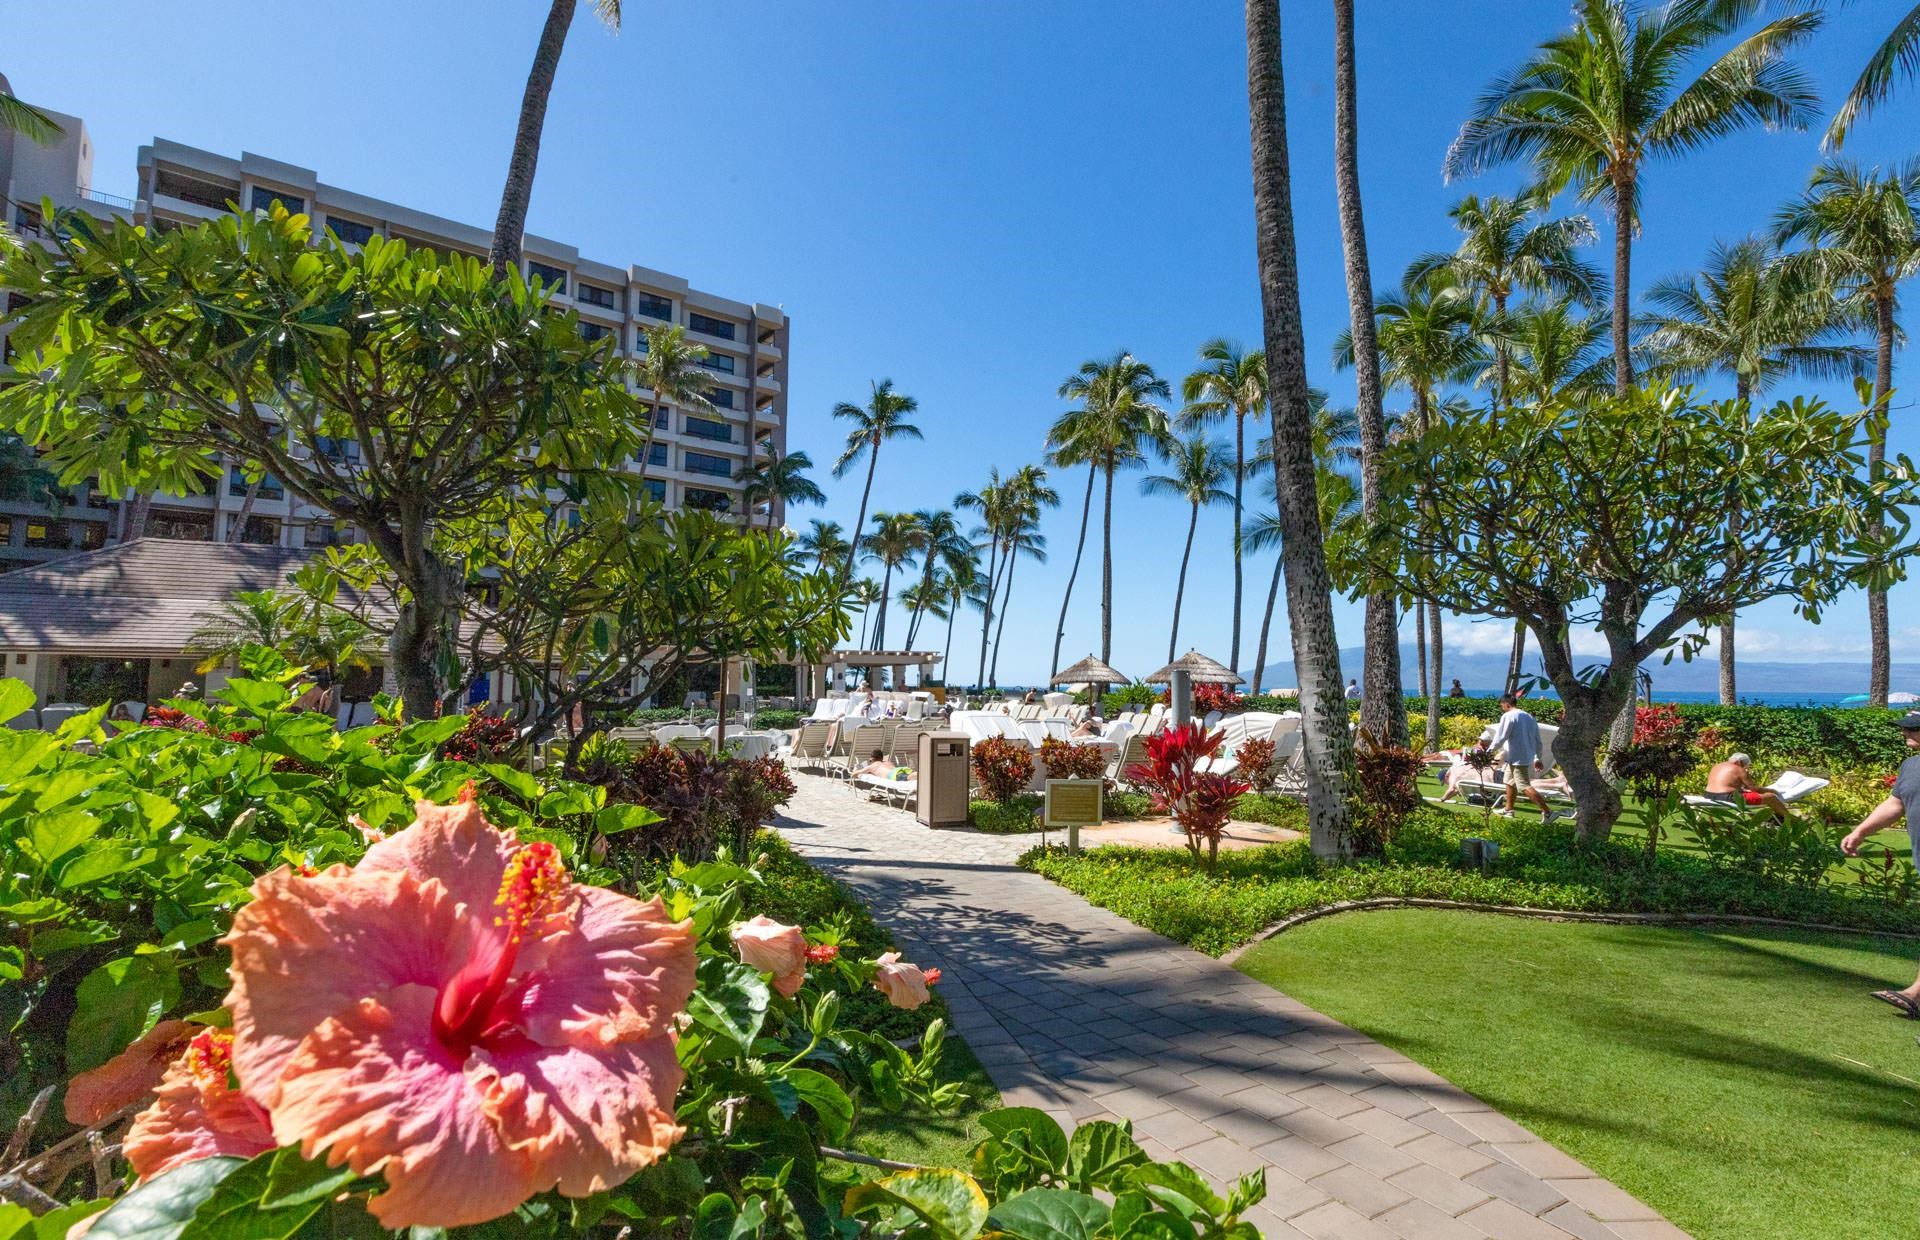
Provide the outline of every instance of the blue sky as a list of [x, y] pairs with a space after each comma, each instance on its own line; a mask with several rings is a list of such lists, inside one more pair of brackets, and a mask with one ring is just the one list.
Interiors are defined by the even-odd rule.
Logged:
[[[827, 412], [883, 376], [919, 399], [925, 441], [887, 447], [872, 501], [881, 510], [927, 507], [1037, 458], [1060, 380], [1083, 360], [1127, 347], [1177, 381], [1206, 337], [1258, 338], [1241, 8], [1236, 3], [968, 3], [628, 4], [624, 31], [611, 35], [581, 9], [553, 93], [529, 226], [602, 260], [655, 266], [722, 294], [783, 304], [793, 318], [790, 446], [830, 462], [844, 437]], [[245, 149], [316, 169], [324, 181], [480, 224], [492, 221], [524, 77], [545, 5], [335, 2], [320, 10], [201, 0], [166, 16], [109, 6], [80, 38], [56, 6], [14, 6], [1, 67], [21, 98], [85, 117], [97, 145], [96, 188], [131, 193], [136, 146], [159, 135], [229, 154]], [[1513, 189], [1517, 173], [1449, 187], [1440, 177], [1443, 152], [1480, 90], [1568, 20], [1561, 0], [1478, 3], [1360, 5], [1362, 171], [1375, 278], [1389, 284], [1416, 253], [1454, 245], [1446, 208], [1463, 193]], [[1696, 267], [1713, 241], [1756, 230], [1799, 187], [1818, 156], [1816, 134], [1750, 133], [1647, 173], [1635, 286]], [[1343, 404], [1352, 385], [1326, 359], [1347, 314], [1333, 186], [1330, 5], [1284, 6], [1296, 216], [1312, 377]], [[1186, 510], [1177, 501], [1139, 497], [1136, 476], [1119, 483], [1114, 664], [1138, 676], [1162, 663]], [[1056, 477], [1066, 503], [1047, 523], [1050, 563], [1022, 566], [999, 669], [1003, 684], [1044, 677], [1085, 475]], [[1768, 661], [1864, 657], [1865, 608], [1853, 598], [1813, 628], [1774, 604], [1743, 617], [1742, 653]], [[1226, 658], [1231, 594], [1225, 510], [1202, 516], [1180, 642]], [[1828, 99], [1838, 99], [1900, 6], [1878, 0], [1840, 8], [1802, 59]], [[1869, 163], [1911, 154], [1920, 89], [1858, 128], [1847, 153]], [[1098, 647], [1097, 560], [1090, 544], [1062, 658]], [[1920, 629], [1902, 620], [1920, 584], [1894, 591], [1894, 658], [1920, 658]], [[1248, 668], [1271, 559], [1250, 563], [1242, 666]], [[831, 481], [824, 515], [851, 525], [861, 476]], [[1920, 454], [1910, 400], [1896, 399], [1895, 450]], [[1455, 646], [1500, 648], [1501, 626], [1460, 623]], [[1343, 644], [1360, 644], [1359, 608], [1338, 605]], [[956, 649], [977, 646], [977, 616], [961, 621]], [[1273, 659], [1286, 657], [1285, 620], [1276, 617]]]

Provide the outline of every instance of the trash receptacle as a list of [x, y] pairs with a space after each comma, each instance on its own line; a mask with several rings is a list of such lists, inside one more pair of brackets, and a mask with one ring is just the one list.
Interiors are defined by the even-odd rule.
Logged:
[[970, 745], [967, 734], [956, 732], [923, 732], [919, 739], [918, 757], [916, 819], [928, 827], [963, 826], [969, 821]]

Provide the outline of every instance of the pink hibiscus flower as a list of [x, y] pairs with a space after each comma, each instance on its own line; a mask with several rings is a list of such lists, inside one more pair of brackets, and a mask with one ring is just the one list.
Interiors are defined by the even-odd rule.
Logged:
[[209, 1156], [228, 1155], [247, 1158], [277, 1147], [264, 1111], [231, 1085], [233, 1035], [225, 1029], [207, 1029], [196, 1035], [168, 1068], [156, 1092], [154, 1103], [135, 1117], [122, 1146], [124, 1154], [138, 1179], [150, 1179], [185, 1163]]
[[911, 1011], [926, 1003], [930, 997], [928, 989], [930, 982], [937, 979], [937, 970], [931, 977], [914, 964], [901, 961], [899, 952], [887, 952], [878, 957], [873, 981], [876, 988], [883, 993], [894, 1007]]
[[672, 1021], [694, 989], [695, 959], [691, 922], [669, 922], [662, 904], [572, 882], [550, 843], [520, 843], [486, 822], [469, 788], [453, 806], [419, 803], [415, 824], [371, 846], [356, 867], [335, 866], [310, 879], [282, 869], [261, 878], [230, 933], [235, 1072], [244, 1093], [270, 1114], [274, 1139], [388, 1182], [369, 1208], [385, 1227], [464, 1225], [494, 1219], [548, 1188], [576, 1198], [607, 1189], [663, 1156], [682, 1134], [672, 1104], [683, 1075], [675, 1056]]
[[780, 924], [762, 914], [734, 927], [730, 936], [744, 964], [772, 975], [772, 987], [783, 996], [792, 997], [803, 985], [809, 953], [803, 931], [797, 927]]
[[75, 1076], [67, 1085], [64, 1106], [68, 1122], [85, 1127], [97, 1124], [152, 1094], [163, 1080], [168, 1068], [204, 1026], [170, 1018], [162, 1021], [105, 1064]]

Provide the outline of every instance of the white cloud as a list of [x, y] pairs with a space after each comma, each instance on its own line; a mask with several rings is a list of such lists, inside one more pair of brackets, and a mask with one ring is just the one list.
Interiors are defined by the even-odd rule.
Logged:
[[[1449, 651], [1465, 654], [1500, 654], [1510, 652], [1512, 644], [1512, 622], [1504, 619], [1471, 620], [1445, 615], [1442, 627], [1443, 636]], [[1606, 642], [1598, 633], [1590, 630], [1575, 630], [1572, 643], [1576, 657], [1604, 656], [1607, 652]], [[1412, 640], [1412, 630], [1409, 624], [1403, 640]], [[1535, 644], [1530, 633], [1527, 648], [1534, 651]]]

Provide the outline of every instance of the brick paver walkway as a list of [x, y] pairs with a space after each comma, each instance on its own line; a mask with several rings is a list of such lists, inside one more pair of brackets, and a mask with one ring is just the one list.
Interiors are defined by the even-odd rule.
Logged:
[[1685, 1237], [1653, 1210], [1480, 1101], [1404, 1057], [1218, 961], [1142, 929], [1012, 864], [1036, 837], [925, 830], [908, 813], [868, 802], [837, 781], [796, 772], [799, 790], [777, 827], [808, 858], [856, 890], [920, 965], [938, 967], [955, 1026], [998, 1084], [1005, 1103], [1047, 1109], [1064, 1123], [1124, 1116], [1153, 1158], [1183, 1160], [1222, 1184], [1253, 1168], [1266, 1167], [1268, 1196], [1252, 1218], [1270, 1240], [1292, 1237], [1524, 1240], [1567, 1237], [1624, 1240]]

